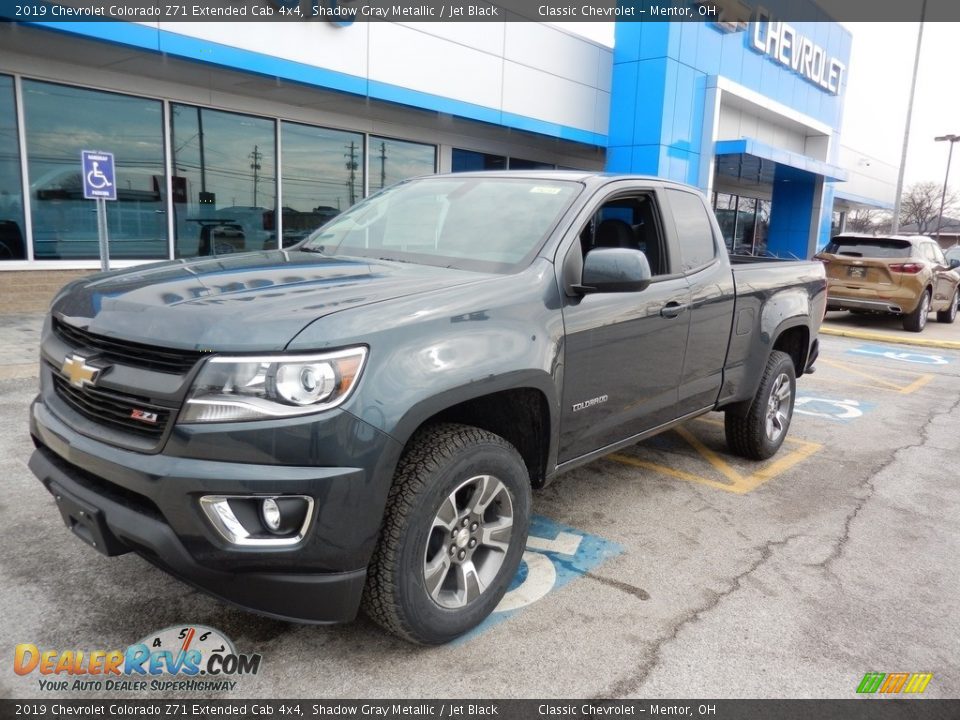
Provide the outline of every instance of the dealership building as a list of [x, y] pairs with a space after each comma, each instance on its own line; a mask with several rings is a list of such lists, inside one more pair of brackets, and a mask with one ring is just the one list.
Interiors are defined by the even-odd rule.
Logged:
[[353, 203], [400, 179], [430, 173], [485, 169], [571, 168], [655, 175], [696, 185], [711, 198], [730, 252], [807, 258], [842, 226], [845, 213], [860, 207], [892, 207], [897, 168], [845, 146], [839, 134], [853, 37], [837, 22], [779, 22], [757, 14], [745, 22], [617, 22], [613, 49], [549, 24], [535, 22], [427, 23], [364, 22], [226, 23], [45, 22], [0, 24], [0, 301], [10, 308], [77, 272], [99, 268], [96, 203], [82, 198], [81, 150], [109, 151], [115, 155], [117, 201], [107, 203], [111, 261], [114, 267], [154, 260], [289, 246]]

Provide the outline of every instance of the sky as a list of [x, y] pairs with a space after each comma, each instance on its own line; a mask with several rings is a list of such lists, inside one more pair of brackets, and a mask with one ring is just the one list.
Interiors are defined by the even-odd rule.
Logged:
[[[899, 165], [919, 23], [843, 23], [853, 33], [853, 40], [841, 136], [843, 144], [896, 165]], [[924, 24], [905, 174], [905, 185], [921, 181], [943, 182], [948, 156], [948, 142], [934, 142], [934, 137], [960, 133], [960, 93], [955, 72], [960, 41], [960, 23], [934, 23]], [[960, 190], [960, 157], [954, 157], [949, 187]], [[956, 147], [954, 155], [960, 156], [960, 147]]]
[[[852, 33], [853, 39], [841, 136], [842, 144], [896, 166], [900, 161], [906, 115], [919, 23], [847, 23], [843, 25]], [[948, 142], [934, 142], [934, 137], [960, 133], [960, 79], [956, 75], [960, 50], [960, 23], [927, 22], [924, 28], [905, 174], [905, 185], [921, 181], [943, 182], [948, 157]], [[587, 23], [555, 23], [560, 27], [609, 46], [613, 46], [613, 23]], [[960, 192], [960, 142], [952, 165], [949, 187]]]

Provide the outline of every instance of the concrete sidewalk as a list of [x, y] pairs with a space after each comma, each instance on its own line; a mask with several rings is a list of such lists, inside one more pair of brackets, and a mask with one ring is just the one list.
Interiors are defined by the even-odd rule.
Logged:
[[960, 317], [952, 324], [940, 323], [936, 321], [936, 313], [930, 313], [926, 327], [921, 333], [915, 333], [904, 330], [900, 318], [894, 316], [865, 314], [855, 314], [844, 311], [827, 312], [820, 334], [836, 335], [877, 342], [883, 342], [928, 347], [960, 350]]

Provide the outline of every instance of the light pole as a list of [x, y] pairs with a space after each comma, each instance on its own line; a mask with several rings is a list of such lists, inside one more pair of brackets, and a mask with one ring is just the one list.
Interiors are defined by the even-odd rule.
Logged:
[[948, 155], [948, 160], [942, 194], [937, 226], [936, 237], [938, 244], [940, 240], [940, 234], [946, 195], [952, 157], [953, 144], [960, 140], [960, 135], [952, 134], [948, 135], [935, 137], [936, 142], [946, 141], [950, 143]]
[[921, 11], [909, 98], [898, 174], [891, 232], [895, 235], [899, 232], [900, 216], [905, 169], [909, 142], [910, 130], [918, 70], [920, 58], [927, 0], [923, 0]]

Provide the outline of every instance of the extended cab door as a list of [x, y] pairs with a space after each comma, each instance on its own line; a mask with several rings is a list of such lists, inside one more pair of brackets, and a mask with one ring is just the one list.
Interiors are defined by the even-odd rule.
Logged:
[[731, 335], [735, 301], [734, 281], [727, 254], [711, 212], [699, 193], [683, 188], [666, 188], [664, 216], [669, 234], [674, 234], [674, 243], [678, 250], [681, 268], [688, 281], [690, 292], [690, 329], [679, 387], [677, 416], [700, 411], [715, 404], [723, 382], [723, 371]]
[[563, 277], [578, 282], [585, 254], [596, 248], [613, 247], [637, 248], [646, 254], [653, 276], [650, 286], [636, 292], [571, 293], [565, 280], [563, 313], [566, 333], [559, 459], [560, 464], [675, 419], [677, 399], [689, 325], [689, 289], [674, 248], [669, 245], [661, 210], [661, 189], [638, 187], [634, 181], [608, 185], [590, 204], [560, 251]]

